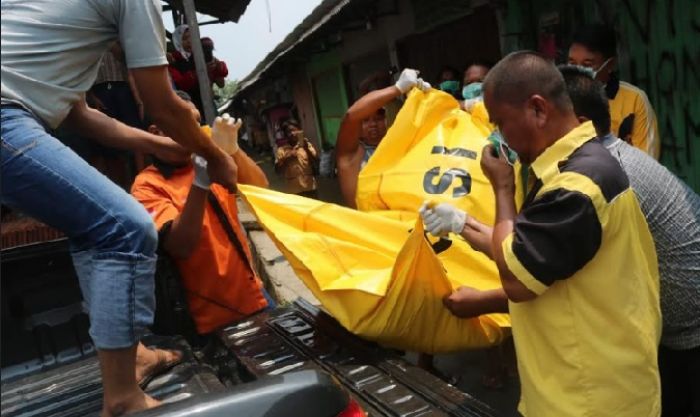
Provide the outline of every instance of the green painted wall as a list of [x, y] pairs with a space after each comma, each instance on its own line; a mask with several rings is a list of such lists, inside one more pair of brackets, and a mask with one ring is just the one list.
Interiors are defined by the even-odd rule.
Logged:
[[573, 1], [533, 0], [529, 2], [510, 0], [504, 18], [506, 52], [522, 48], [536, 49], [541, 17], [557, 11], [561, 22], [557, 30], [557, 36], [562, 45], [567, 45], [571, 35], [577, 25], [597, 21], [606, 21], [615, 27], [619, 35], [620, 65], [621, 78], [638, 86], [646, 91], [657, 115], [662, 142], [662, 162], [700, 193], [700, 1], [694, 0], [661, 1], [657, 0], [596, 0]]
[[700, 2], [695, 0], [669, 1], [625, 1], [614, 1], [611, 12], [612, 18], [629, 54], [629, 65], [622, 67], [621, 75], [646, 91], [656, 111], [662, 140], [662, 162], [690, 184], [696, 191], [700, 191]]
[[338, 51], [333, 50], [328, 52], [314, 55], [307, 65], [307, 74], [312, 85], [316, 110], [317, 131], [320, 132], [322, 146], [325, 150], [335, 145], [340, 124], [348, 106], [347, 93]]

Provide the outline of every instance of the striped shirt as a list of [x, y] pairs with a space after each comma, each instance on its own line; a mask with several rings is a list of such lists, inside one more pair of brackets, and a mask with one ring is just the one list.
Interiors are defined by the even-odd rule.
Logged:
[[662, 345], [672, 349], [683, 350], [700, 346], [700, 197], [666, 168], [644, 153], [613, 136], [609, 135], [601, 139], [604, 145], [619, 162], [628, 175], [631, 185], [637, 196], [655, 242], [659, 268], [660, 281], [661, 307], [663, 320]]

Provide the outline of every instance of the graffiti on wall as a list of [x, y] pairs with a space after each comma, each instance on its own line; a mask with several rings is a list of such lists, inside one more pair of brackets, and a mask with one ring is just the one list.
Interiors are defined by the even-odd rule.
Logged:
[[692, 0], [621, 0], [614, 3], [613, 18], [621, 39], [622, 48], [628, 56], [623, 58], [622, 76], [646, 91], [656, 111], [662, 140], [662, 162], [690, 184], [696, 191], [700, 190], [700, 41], [700, 2]]

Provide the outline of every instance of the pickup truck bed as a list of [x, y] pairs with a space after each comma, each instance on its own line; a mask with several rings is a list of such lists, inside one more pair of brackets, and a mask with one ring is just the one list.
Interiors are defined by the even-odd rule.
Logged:
[[[352, 335], [322, 311], [301, 299], [290, 305], [259, 314], [230, 326], [219, 332], [204, 349], [193, 349], [181, 338], [149, 337], [144, 343], [168, 347], [174, 343], [186, 352], [186, 360], [148, 385], [147, 392], [166, 402], [207, 400], [211, 393], [226, 392], [239, 384], [303, 370], [315, 370], [331, 374], [343, 385], [370, 416], [458, 416], [487, 417], [497, 415], [488, 406], [408, 362], [396, 352], [390, 351]], [[64, 241], [56, 241], [34, 246], [2, 251], [2, 393], [0, 411], [1, 416], [73, 416], [98, 415], [101, 399], [100, 376], [94, 349], [87, 335], [88, 322], [80, 307], [80, 294]], [[147, 415], [159, 415], [155, 409]]]

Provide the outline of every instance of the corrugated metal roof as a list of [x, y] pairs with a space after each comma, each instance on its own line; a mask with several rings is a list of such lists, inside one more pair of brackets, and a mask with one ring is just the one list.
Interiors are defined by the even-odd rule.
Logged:
[[[198, 13], [209, 15], [217, 18], [223, 22], [228, 21], [237, 22], [244, 13], [251, 0], [195, 0], [195, 7]], [[179, 8], [181, 1], [179, 0], [162, 0], [171, 7]]]
[[328, 22], [334, 16], [346, 7], [353, 0], [324, 0], [279, 44], [256, 66], [254, 70], [239, 83], [239, 88], [234, 97], [242, 92], [257, 82], [265, 72], [271, 68], [276, 62]]

